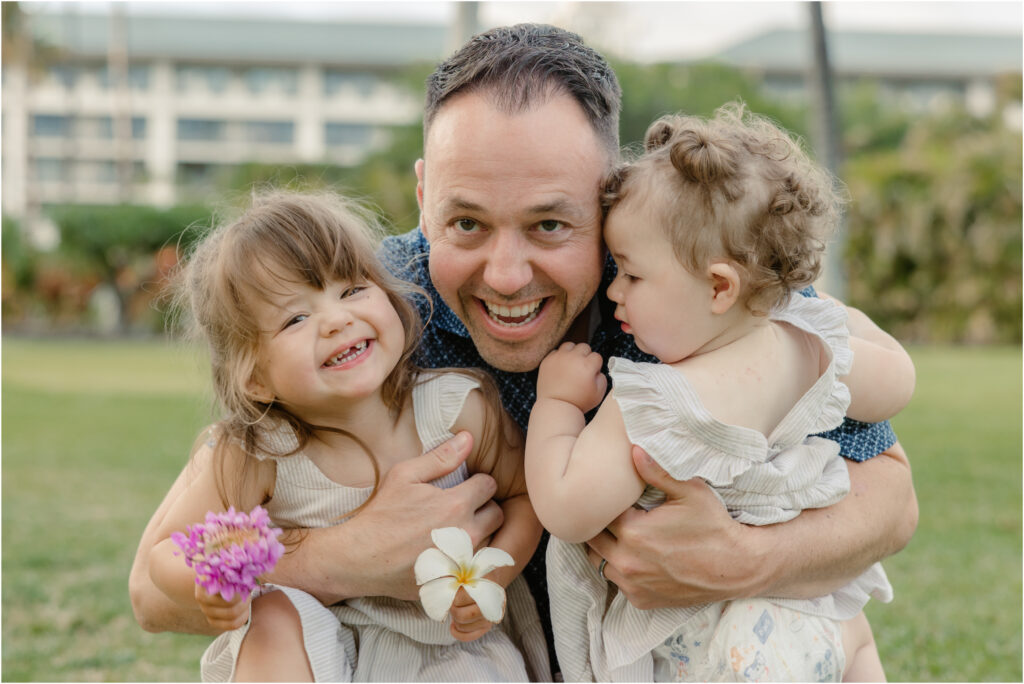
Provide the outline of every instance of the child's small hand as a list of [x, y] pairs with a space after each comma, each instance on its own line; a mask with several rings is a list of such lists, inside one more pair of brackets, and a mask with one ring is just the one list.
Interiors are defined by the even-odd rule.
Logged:
[[478, 639], [490, 630], [494, 623], [490, 622], [483, 617], [479, 608], [464, 588], [459, 588], [450, 610], [451, 621], [450, 626], [450, 633], [456, 640], [466, 642]]
[[231, 601], [226, 601], [218, 594], [210, 594], [201, 586], [197, 584], [195, 588], [195, 598], [201, 610], [206, 617], [210, 625], [219, 630], [228, 631], [236, 629], [245, 624], [249, 617], [251, 597], [236, 594]]
[[584, 343], [578, 344], [566, 342], [546, 357], [540, 365], [537, 388], [538, 398], [543, 397], [559, 399], [571, 403], [585, 413], [602, 402], [607, 388], [607, 379], [601, 372], [603, 361], [601, 356]]

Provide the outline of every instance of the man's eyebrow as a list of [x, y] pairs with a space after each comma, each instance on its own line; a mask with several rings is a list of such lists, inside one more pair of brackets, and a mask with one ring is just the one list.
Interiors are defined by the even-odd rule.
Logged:
[[443, 211], [454, 211], [459, 210], [475, 212], [484, 212], [484, 207], [474, 202], [458, 197], [448, 197], [441, 201], [441, 207]]

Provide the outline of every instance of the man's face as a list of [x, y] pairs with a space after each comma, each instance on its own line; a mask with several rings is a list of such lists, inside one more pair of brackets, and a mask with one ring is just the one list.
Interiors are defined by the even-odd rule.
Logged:
[[547, 353], [563, 339], [578, 316], [585, 310], [599, 286], [603, 264], [599, 186], [609, 161], [580, 106], [568, 95], [556, 94], [527, 111], [510, 115], [497, 111], [484, 94], [471, 93], [455, 96], [437, 113], [425, 142], [425, 160], [417, 163], [418, 191], [424, 232], [431, 245], [430, 276], [440, 295], [466, 326], [479, 353], [490, 364], [503, 370], [523, 372], [536, 368]]

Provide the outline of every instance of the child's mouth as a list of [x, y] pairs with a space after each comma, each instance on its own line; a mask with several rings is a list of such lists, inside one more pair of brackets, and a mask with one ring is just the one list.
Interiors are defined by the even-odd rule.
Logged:
[[330, 358], [322, 365], [325, 367], [332, 367], [346, 363], [355, 359], [365, 352], [368, 347], [368, 340], [363, 340], [358, 343]]

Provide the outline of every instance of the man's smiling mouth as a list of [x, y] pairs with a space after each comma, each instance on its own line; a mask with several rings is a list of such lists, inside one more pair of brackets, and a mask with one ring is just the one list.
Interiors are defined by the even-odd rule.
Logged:
[[545, 300], [543, 298], [511, 307], [492, 303], [481, 299], [491, 320], [505, 327], [517, 327], [527, 324], [536, 318]]

